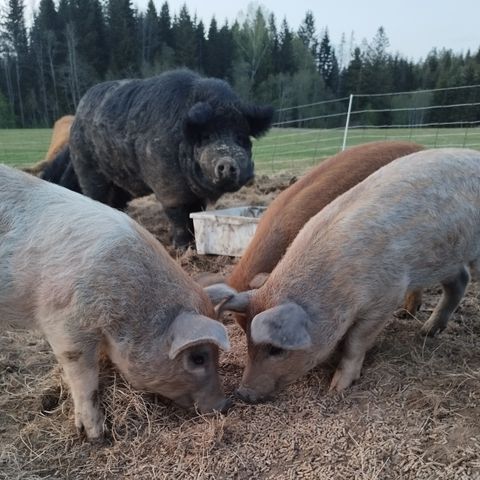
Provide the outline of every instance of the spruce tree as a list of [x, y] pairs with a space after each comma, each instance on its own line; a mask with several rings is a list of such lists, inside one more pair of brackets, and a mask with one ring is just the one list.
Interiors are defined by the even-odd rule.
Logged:
[[162, 5], [159, 16], [159, 39], [160, 45], [165, 45], [169, 47], [173, 47], [172, 23], [169, 8], [168, 2], [164, 2]]
[[78, 40], [77, 41], [78, 52], [83, 63], [94, 69], [94, 75], [89, 83], [102, 80], [104, 79], [108, 66], [109, 57], [107, 39], [106, 23], [100, 0], [71, 0], [74, 25]]
[[193, 68], [196, 64], [196, 40], [195, 27], [186, 5], [185, 3], [181, 9], [178, 16], [174, 20], [172, 29], [173, 33], [175, 57], [175, 63], [179, 66], [181, 66]]
[[219, 39], [217, 23], [215, 17], [212, 17], [209, 28], [208, 32], [208, 36], [206, 44], [205, 62], [205, 73], [210, 76], [219, 77], [220, 75], [220, 69], [221, 58], [219, 58]]
[[142, 33], [142, 48], [143, 56], [142, 60], [147, 64], [152, 65], [156, 56], [159, 54], [160, 48], [160, 25], [157, 13], [153, 0], [149, 0], [146, 13], [143, 18]]
[[136, 20], [130, 0], [108, 0], [107, 8], [108, 28], [108, 39], [110, 54], [110, 71], [113, 76], [117, 78], [121, 78], [130, 77], [138, 75], [139, 69], [139, 56], [140, 50], [138, 44], [138, 38], [136, 30]]
[[21, 126], [25, 126], [25, 115], [24, 104], [30, 82], [29, 81], [28, 43], [24, 17], [24, 5], [23, 0], [9, 0], [8, 5], [8, 9], [5, 18], [2, 22], [3, 38], [3, 50], [6, 57], [5, 61], [10, 64], [10, 68], [5, 68], [5, 73], [11, 77], [8, 80], [11, 87], [11, 99], [14, 111], [19, 121]]
[[32, 53], [32, 57], [35, 63], [37, 75], [38, 98], [41, 99], [42, 109], [41, 115], [42, 123], [46, 126], [50, 126], [60, 115], [61, 110], [60, 99], [59, 73], [60, 67], [64, 63], [65, 51], [64, 45], [62, 42], [62, 33], [61, 24], [53, 0], [40, 0], [39, 6], [38, 10], [34, 16], [34, 20], [30, 35], [30, 42]]
[[276, 74], [280, 72], [281, 68], [280, 51], [280, 44], [275, 15], [271, 13], [268, 20], [268, 26], [270, 41], [270, 49], [269, 53], [271, 69], [272, 74]]
[[196, 24], [195, 31], [195, 62], [194, 66], [197, 71], [203, 72], [205, 69], [206, 48], [205, 29], [202, 20]]
[[282, 23], [279, 38], [279, 71], [283, 73], [287, 73], [291, 74], [296, 71], [296, 63], [294, 55], [293, 46], [293, 34], [288, 25], [285, 17]]
[[305, 17], [300, 26], [298, 32], [298, 36], [302, 42], [304, 46], [308, 49], [314, 58], [317, 58], [318, 42], [316, 33], [315, 22], [314, 17], [312, 11], [308, 10], [306, 13]]

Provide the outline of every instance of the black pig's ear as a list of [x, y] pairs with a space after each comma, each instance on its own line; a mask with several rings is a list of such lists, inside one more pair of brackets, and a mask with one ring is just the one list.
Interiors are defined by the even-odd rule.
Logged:
[[246, 118], [250, 128], [250, 135], [257, 138], [265, 134], [269, 130], [271, 126], [274, 113], [274, 109], [272, 107], [268, 106], [259, 107], [251, 105], [245, 105], [242, 109], [243, 114]]
[[197, 136], [204, 128], [207, 123], [213, 118], [214, 112], [210, 104], [203, 102], [198, 102], [192, 106], [188, 112], [184, 122], [184, 128], [186, 136]]

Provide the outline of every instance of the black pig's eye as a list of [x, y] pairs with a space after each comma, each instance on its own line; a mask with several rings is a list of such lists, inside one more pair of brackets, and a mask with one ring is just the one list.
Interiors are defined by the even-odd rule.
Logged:
[[272, 356], [278, 356], [284, 353], [286, 351], [283, 349], [278, 347], [272, 346], [269, 349], [269, 355]]
[[250, 139], [247, 137], [241, 137], [239, 138], [238, 139], [238, 144], [243, 147], [245, 148], [249, 148], [251, 145]]
[[191, 354], [190, 357], [191, 362], [195, 365], [200, 366], [205, 364], [207, 359], [207, 355], [203, 353], [199, 354]]

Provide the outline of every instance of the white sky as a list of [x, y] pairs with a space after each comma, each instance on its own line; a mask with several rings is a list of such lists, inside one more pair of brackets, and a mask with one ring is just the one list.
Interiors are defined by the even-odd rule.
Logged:
[[[311, 10], [314, 15], [318, 33], [327, 26], [333, 44], [339, 44], [342, 32], [345, 32], [347, 45], [353, 30], [356, 44], [360, 44], [363, 39], [371, 40], [380, 25], [384, 26], [387, 35], [390, 41], [390, 52], [397, 52], [415, 60], [425, 56], [434, 47], [440, 48], [444, 47], [452, 49], [456, 52], [477, 51], [480, 46], [480, 0], [325, 0], [265, 0], [258, 2], [276, 16], [278, 25], [285, 16], [290, 27], [296, 30], [303, 19], [307, 10]], [[207, 29], [213, 14], [221, 25], [227, 18], [231, 23], [241, 11], [246, 12], [249, 1], [211, 0], [169, 0], [170, 14], [177, 13], [185, 2], [191, 15], [195, 14], [204, 21]], [[148, 0], [132, 0], [132, 4], [142, 11], [146, 8]], [[26, 0], [26, 5], [31, 7], [38, 4], [38, 0]], [[156, 6], [159, 11], [164, 0], [154, 0]]]

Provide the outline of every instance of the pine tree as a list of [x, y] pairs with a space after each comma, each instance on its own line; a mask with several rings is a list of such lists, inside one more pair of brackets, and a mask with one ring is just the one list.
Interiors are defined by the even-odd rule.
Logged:
[[174, 18], [172, 30], [174, 42], [175, 61], [178, 66], [184, 66], [192, 68], [195, 66], [196, 62], [195, 56], [196, 52], [196, 43], [194, 23], [193, 22], [188, 11], [186, 4], [184, 4], [181, 9], [178, 16]]
[[171, 19], [169, 11], [169, 7], [167, 2], [163, 2], [159, 16], [159, 41], [161, 45], [165, 45], [169, 47], [173, 47], [173, 39]]
[[349, 94], [362, 93], [361, 89], [363, 74], [363, 68], [364, 64], [363, 59], [363, 55], [360, 48], [356, 47], [353, 52], [353, 57], [351, 61], [345, 71], [343, 75], [342, 83], [343, 89], [342, 96]]
[[318, 42], [316, 34], [315, 22], [314, 17], [312, 11], [307, 11], [304, 19], [298, 30], [298, 36], [302, 42], [305, 47], [309, 50], [314, 58], [316, 58], [318, 53]]
[[160, 25], [157, 13], [153, 0], [149, 0], [146, 13], [143, 18], [142, 25], [142, 61], [147, 64], [152, 65], [156, 56], [159, 54], [160, 48]]
[[202, 21], [199, 21], [195, 28], [195, 70], [202, 72], [205, 70], [205, 65], [206, 53], [207, 49], [206, 47], [205, 30], [204, 25]]
[[326, 30], [321, 40], [318, 55], [318, 68], [321, 75], [326, 83], [329, 78], [331, 73], [332, 67], [332, 48], [328, 34], [328, 30]]
[[219, 66], [219, 70], [216, 76], [220, 78], [227, 79], [231, 79], [232, 73], [232, 66], [234, 58], [234, 43], [232, 29], [229, 28], [228, 22], [226, 22], [219, 31], [218, 36]]
[[[96, 81], [103, 80], [107, 70], [109, 60], [107, 38], [106, 24], [100, 0], [70, 0], [69, 4], [70, 10], [69, 17], [66, 22], [65, 29], [69, 24], [73, 25], [73, 31], [79, 63], [83, 69], [89, 69], [82, 76], [88, 76], [91, 80], [83, 79], [82, 84], [90, 84]], [[58, 13], [61, 17], [61, 5], [60, 3]]]
[[136, 20], [130, 0], [108, 0], [107, 8], [108, 22], [108, 35], [110, 54], [110, 70], [115, 77], [130, 77], [138, 75], [139, 69], [139, 56], [140, 50], [136, 33]]
[[28, 61], [28, 44], [27, 35], [24, 18], [24, 5], [23, 0], [9, 0], [8, 5], [8, 10], [5, 19], [2, 23], [4, 32], [4, 52], [6, 55], [6, 62], [11, 63], [11, 68], [7, 68], [5, 73], [11, 75], [9, 82], [11, 86], [11, 100], [14, 111], [20, 120], [20, 125], [25, 126], [24, 100], [29, 86]]
[[280, 44], [275, 15], [271, 13], [268, 20], [268, 27], [270, 42], [269, 40], [270, 46], [269, 52], [270, 62], [270, 68], [272, 73], [275, 74], [279, 73], [281, 68], [280, 63]]
[[279, 36], [279, 71], [283, 73], [287, 73], [291, 74], [296, 71], [296, 64], [293, 49], [293, 34], [289, 28], [288, 24], [285, 18], [282, 22], [281, 30]]
[[212, 17], [209, 28], [208, 32], [208, 36], [206, 44], [205, 63], [205, 73], [210, 76], [219, 77], [221, 68], [220, 66], [221, 62], [221, 58], [219, 58], [219, 34], [217, 24], [215, 17]]
[[53, 0], [40, 0], [38, 12], [34, 16], [34, 20], [30, 35], [31, 39], [30, 42], [33, 58], [36, 64], [36, 70], [38, 77], [37, 88], [39, 89], [38, 96], [41, 100], [43, 106], [43, 110], [41, 116], [43, 125], [50, 126], [60, 115], [60, 94], [58, 80], [60, 67], [64, 62], [65, 49], [62, 41], [62, 35], [61, 24]]

